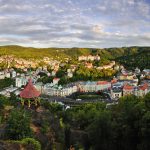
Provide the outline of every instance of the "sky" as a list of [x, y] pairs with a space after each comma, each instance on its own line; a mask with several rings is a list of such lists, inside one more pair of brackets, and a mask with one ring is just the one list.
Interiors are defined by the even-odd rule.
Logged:
[[150, 46], [150, 0], [0, 0], [0, 45], [18, 45], [30, 47], [84, 47], [99, 48], [131, 46]]

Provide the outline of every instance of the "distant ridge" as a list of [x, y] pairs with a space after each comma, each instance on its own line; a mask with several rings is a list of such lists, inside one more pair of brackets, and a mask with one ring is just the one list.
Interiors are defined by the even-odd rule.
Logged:
[[44, 57], [51, 57], [55, 59], [64, 60], [64, 58], [76, 59], [79, 57], [77, 56], [86, 55], [100, 55], [102, 59], [116, 60], [121, 63], [130, 67], [130, 65], [135, 66], [140, 66], [141, 64], [142, 68], [143, 68], [145, 64], [148, 68], [149, 67], [150, 57], [150, 47], [144, 47], [134, 46], [130, 47], [112, 48], [75, 48], [77, 47], [71, 48], [41, 48], [25, 47], [17, 45], [7, 45], [5, 46], [0, 46], [0, 55], [13, 55], [17, 57], [28, 59], [40, 59]]

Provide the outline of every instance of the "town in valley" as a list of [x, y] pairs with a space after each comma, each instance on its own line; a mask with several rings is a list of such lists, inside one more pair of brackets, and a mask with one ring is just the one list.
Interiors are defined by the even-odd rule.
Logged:
[[[127, 70], [123, 65], [118, 63], [114, 61], [110, 61], [108, 64], [99, 66], [94, 66], [94, 64], [101, 62], [101, 56], [97, 55], [88, 55], [84, 56], [84, 55], [78, 57], [75, 64], [68, 62], [70, 62], [69, 58], [65, 58], [65, 61], [61, 61], [49, 58], [50, 57], [43, 57], [43, 59], [37, 60], [26, 60], [22, 58], [16, 58], [13, 56], [5, 55], [0, 57], [1, 63], [5, 63], [6, 69], [1, 69], [0, 74], [0, 79], [5, 80], [9, 79], [13, 80], [12, 85], [10, 82], [10, 85], [1, 89], [0, 94], [5, 96], [10, 97], [11, 93], [13, 93], [17, 96], [19, 96], [20, 92], [25, 88], [31, 78], [34, 87], [41, 93], [41, 96], [47, 97], [51, 97], [51, 100], [63, 104], [63, 100], [61, 102], [61, 96], [64, 100], [65, 104], [67, 104], [67, 100], [76, 103], [75, 101], [82, 101], [82, 103], [89, 101], [89, 102], [94, 100], [93, 97], [89, 98], [87, 93], [98, 95], [95, 99], [97, 101], [104, 101], [109, 104], [113, 104], [118, 102], [117, 101], [120, 97], [128, 95], [134, 95], [138, 97], [142, 97], [146, 95], [150, 90], [150, 69], [144, 68], [146, 69], [141, 70], [137, 67], [132, 70]], [[82, 63], [87, 70], [93, 69], [100, 71], [104, 70], [112, 72], [108, 79], [104, 79], [98, 78], [95, 80], [90, 80], [84, 81], [81, 74], [79, 79], [75, 81], [63, 82], [64, 75], [67, 81], [75, 77]], [[72, 95], [76, 95], [77, 92], [77, 95], [87, 94], [87, 98], [86, 95], [83, 100], [78, 98], [74, 99], [73, 100]]]

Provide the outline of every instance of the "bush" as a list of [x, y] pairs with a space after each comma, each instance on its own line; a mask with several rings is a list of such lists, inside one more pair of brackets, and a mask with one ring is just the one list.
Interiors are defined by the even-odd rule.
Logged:
[[26, 138], [22, 140], [21, 143], [22, 144], [24, 144], [28, 146], [28, 145], [32, 145], [34, 150], [41, 150], [41, 146], [40, 142], [32, 138]]

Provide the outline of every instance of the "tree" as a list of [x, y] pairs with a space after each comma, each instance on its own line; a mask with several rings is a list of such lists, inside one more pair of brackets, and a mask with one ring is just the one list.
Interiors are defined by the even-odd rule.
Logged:
[[25, 148], [28, 149], [41, 150], [41, 146], [40, 142], [32, 138], [24, 138], [26, 139], [22, 139], [21, 142], [19, 140], [19, 143], [23, 144], [24, 146], [25, 144]]
[[64, 70], [59, 70], [58, 72], [57, 70], [56, 77], [60, 78], [64, 77], [66, 73], [65, 72]]
[[111, 144], [112, 138], [111, 140], [112, 136], [112, 132], [111, 121], [111, 116], [109, 112], [108, 111], [104, 111], [100, 113], [99, 113], [97, 117], [95, 119], [93, 123], [88, 127], [89, 137], [92, 144], [92, 147], [96, 150], [108, 150], [112, 149]]
[[9, 102], [8, 98], [2, 95], [0, 95], [0, 109], [4, 109], [5, 105], [9, 105], [10, 102]]
[[150, 110], [150, 93], [148, 93], [144, 98], [145, 104], [147, 109]]
[[150, 148], [150, 111], [147, 111], [144, 115], [141, 121], [141, 125], [142, 123], [141, 127], [141, 131], [140, 134], [141, 132], [140, 137], [141, 137], [140, 140], [141, 138], [141, 143], [140, 143], [138, 148], [140, 149], [138, 150], [149, 150]]
[[17, 106], [19, 101], [20, 101], [17, 96], [13, 93], [10, 93], [10, 98], [9, 99], [11, 104], [15, 106]]
[[21, 139], [27, 137], [32, 137], [32, 131], [30, 127], [30, 114], [24, 110], [22, 109], [13, 109], [8, 119], [6, 129], [6, 137], [10, 138], [8, 139], [16, 140]]
[[66, 125], [64, 130], [65, 138], [65, 146], [67, 150], [70, 146], [71, 145], [71, 141], [69, 140], [71, 140], [70, 136], [71, 136], [70, 126]]
[[69, 79], [65, 76], [61, 78], [58, 83], [60, 85], [64, 85], [69, 83]]
[[44, 72], [40, 72], [37, 74], [41, 76], [39, 77], [47, 77], [47, 74]]
[[38, 79], [38, 82], [41, 82], [45, 84], [47, 83], [51, 83], [52, 82], [54, 77], [50, 76], [51, 77], [46, 76], [42, 76], [44, 77]]
[[4, 79], [0, 79], [0, 89], [2, 89], [6, 87], [8, 87], [12, 85], [14, 85], [14, 80], [10, 78], [6, 78]]

